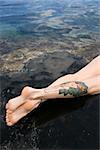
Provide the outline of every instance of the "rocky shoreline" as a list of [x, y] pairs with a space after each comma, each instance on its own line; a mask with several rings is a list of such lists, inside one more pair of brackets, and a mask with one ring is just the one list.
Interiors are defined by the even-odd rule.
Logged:
[[[11, 150], [15, 147], [18, 149], [39, 149], [37, 148], [43, 149], [45, 144], [41, 143], [42, 137], [44, 138], [47, 144], [47, 148], [53, 147], [53, 140], [49, 141], [50, 137], [52, 137], [52, 139], [55, 134], [55, 137], [58, 141], [55, 148], [63, 147], [63, 146], [72, 148], [75, 145], [70, 142], [69, 146], [62, 142], [62, 144], [58, 144], [61, 136], [58, 130], [61, 130], [63, 138], [68, 138], [69, 133], [68, 130], [73, 130], [73, 126], [71, 125], [70, 121], [72, 121], [74, 126], [74, 133], [77, 141], [81, 141], [79, 145], [76, 141], [78, 147], [85, 145], [85, 147], [98, 147], [98, 136], [97, 132], [98, 128], [98, 104], [99, 96], [87, 97], [80, 98], [75, 101], [71, 100], [66, 101], [62, 100], [58, 102], [55, 100], [51, 102], [47, 102], [40, 106], [37, 110], [30, 114], [17, 124], [13, 127], [7, 127], [5, 123], [5, 105], [8, 100], [20, 94], [23, 87], [27, 85], [34, 87], [39, 88], [47, 86], [60, 76], [70, 73], [73, 73], [77, 71], [88, 63], [87, 59], [81, 58], [83, 57], [76, 56], [64, 51], [57, 51], [50, 53], [50, 52], [38, 55], [38, 57], [33, 56], [26, 62], [24, 62], [24, 58], [23, 55], [15, 55], [18, 57], [11, 57], [9, 53], [9, 60], [11, 61], [11, 65], [5, 63], [10, 67], [6, 70], [0, 74], [1, 86], [1, 101], [0, 105], [1, 113], [1, 134], [1, 144], [3, 150]], [[79, 136], [77, 138], [77, 132], [78, 123], [82, 123], [79, 128], [80, 128]], [[88, 135], [91, 138], [88, 144], [84, 139], [88, 139]], [[64, 126], [66, 121], [69, 122], [70, 126]], [[93, 139], [94, 141], [94, 146], [90, 144]], [[57, 126], [56, 127], [56, 123], [61, 124]], [[93, 128], [89, 125], [93, 124]], [[47, 142], [46, 140], [46, 135], [48, 138]], [[64, 131], [67, 131], [65, 136]], [[48, 130], [51, 130], [49, 134]], [[51, 143], [52, 146], [48, 145]], [[12, 68], [14, 64], [14, 69]], [[52, 113], [50, 112], [52, 108]], [[95, 130], [93, 129], [95, 125]], [[44, 136], [44, 131], [46, 134]], [[57, 138], [57, 134], [58, 136], [60, 138]], [[88, 121], [91, 120], [91, 123]], [[24, 63], [20, 62], [23, 61]], [[73, 120], [76, 119], [77, 121]], [[13, 140], [12, 138], [13, 135]]]
[[[75, 56], [67, 52], [63, 51], [57, 51], [50, 53], [52, 52], [41, 53], [41, 52], [35, 55], [35, 51], [34, 54], [25, 54], [27, 55], [27, 59], [20, 51], [18, 53], [14, 53], [10, 54], [3, 64], [3, 65], [1, 68], [1, 77], [6, 77], [12, 81], [17, 80], [15, 81], [20, 81], [31, 80], [31, 76], [32, 77], [36, 80], [41, 80], [44, 78], [50, 78], [53, 80], [67, 73], [72, 73], [76, 71], [85, 65], [86, 65], [87, 61], [87, 60], [81, 57], [77, 56]], [[28, 53], [27, 50], [26, 53]], [[81, 65], [80, 63], [81, 60]], [[2, 86], [3, 88], [3, 83]], [[2, 80], [1, 81], [2, 83]], [[8, 81], [9, 83], [9, 80]]]

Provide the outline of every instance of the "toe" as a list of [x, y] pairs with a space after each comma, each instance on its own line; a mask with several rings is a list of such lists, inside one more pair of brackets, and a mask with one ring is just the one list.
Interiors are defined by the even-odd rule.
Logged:
[[6, 105], [6, 109], [8, 109], [8, 102]]
[[7, 109], [7, 113], [10, 114], [14, 111], [8, 110]]
[[[32, 111], [34, 108], [35, 110], [36, 106], [37, 108], [40, 103], [40, 100], [33, 101], [29, 100], [27, 100], [26, 103], [25, 103], [16, 109], [15, 111], [10, 114], [8, 110], [7, 116], [8, 118], [7, 117], [8, 121], [7, 119], [7, 125], [11, 126], [12, 125], [13, 125], [17, 122], [22, 118]], [[9, 120], [10, 123], [8, 123]]]
[[8, 117], [6, 120], [6, 123], [10, 122], [9, 121]]
[[6, 113], [6, 118], [8, 118], [8, 113]]
[[11, 114], [13, 111], [8, 109], [6, 112], [7, 114]]
[[12, 125], [19, 121], [19, 120], [25, 116], [29, 113], [34, 109], [37, 107], [38, 107], [40, 101], [34, 101], [36, 102], [31, 101], [27, 101], [27, 102], [14, 111], [13, 113], [8, 116], [9, 120], [12, 124]]
[[9, 126], [10, 126], [14, 125], [10, 122], [7, 122], [8, 127]]
[[17, 122], [28, 113], [23, 107], [24, 106], [20, 106], [17, 110], [15, 110], [12, 114], [8, 116], [10, 123], [10, 125], [13, 125]]

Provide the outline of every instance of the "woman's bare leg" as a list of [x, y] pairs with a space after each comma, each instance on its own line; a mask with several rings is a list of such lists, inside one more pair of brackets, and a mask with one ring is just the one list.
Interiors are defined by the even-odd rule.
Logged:
[[[97, 75], [100, 75], [100, 67], [97, 66], [100, 66], [100, 56], [97, 57], [90, 63], [85, 67], [76, 73], [75, 74], [67, 75], [63, 77], [60, 78], [51, 84], [48, 88], [50, 88], [57, 85], [64, 83], [66, 80], [66, 82], [69, 81], [69, 82], [72, 81], [81, 81], [85, 80], [89, 78], [91, 78]], [[30, 100], [34, 99], [30, 97], [31, 94], [36, 95], [34, 94], [39, 92], [39, 94], [41, 90], [39, 89], [34, 89], [30, 87], [25, 87], [22, 92], [21, 95], [13, 99], [9, 100], [8, 104], [6, 106], [7, 110], [7, 114], [9, 114], [10, 112], [10, 114], [17, 110], [17, 107], [19, 110], [20, 105], [22, 109], [22, 106], [26, 106], [27, 105], [28, 110], [32, 110], [30, 109], [31, 105], [33, 108], [37, 108], [34, 106], [38, 106], [40, 102], [40, 99], [38, 99], [38, 105], [36, 101], [34, 101], [34, 102]], [[29, 103], [29, 107], [28, 109], [28, 105]]]
[[87, 65], [83, 68], [77, 72], [73, 74], [69, 74], [59, 78], [48, 87], [54, 87], [52, 86], [58, 85], [62, 83], [66, 80], [67, 81], [77, 81], [77, 80], [81, 81], [95, 76], [100, 75], [100, 66], [99, 68], [100, 64], [100, 55], [98, 56], [94, 59]]
[[44, 99], [48, 99], [63, 98], [73, 98], [83, 96], [88, 94], [92, 95], [100, 93], [100, 75], [97, 76], [92, 78], [91, 78], [81, 81], [76, 81], [66, 82], [59, 85], [53, 86], [55, 87], [47, 88], [43, 89], [42, 94], [41, 92], [41, 97], [38, 98]]
[[[100, 66], [100, 56], [99, 56], [97, 57], [86, 66], [84, 68], [77, 72], [73, 74], [69, 74], [62, 77], [61, 77], [54, 82], [50, 85], [49, 86], [50, 88], [56, 85], [58, 85], [65, 82], [66, 81], [82, 81], [95, 76], [100, 74], [100, 67], [97, 66]], [[14, 110], [21, 105], [24, 104], [26, 97], [29, 96], [32, 91], [33, 93], [39, 90], [37, 89], [29, 88], [25, 87], [23, 91], [26, 91], [23, 93], [26, 93], [24, 97], [23, 96], [14, 98], [14, 99], [9, 100], [8, 105], [7, 103], [7, 108], [11, 109], [9, 110]], [[22, 93], [21, 95], [23, 95]]]
[[[35, 94], [31, 94], [30, 99], [27, 99], [27, 102], [20, 106], [13, 112], [11, 113], [7, 112], [6, 119], [7, 125], [11, 126], [13, 125], [23, 117], [25, 116], [40, 104], [38, 104], [39, 99], [45, 100], [49, 99], [60, 98], [73, 98], [86, 95], [88, 94], [92, 94], [91, 95], [100, 93], [100, 76], [98, 76], [82, 81], [75, 81], [64, 83], [60, 85], [56, 85], [55, 87], [48, 88], [48, 87], [44, 89], [40, 90], [41, 91]], [[30, 100], [31, 98], [31, 102]]]

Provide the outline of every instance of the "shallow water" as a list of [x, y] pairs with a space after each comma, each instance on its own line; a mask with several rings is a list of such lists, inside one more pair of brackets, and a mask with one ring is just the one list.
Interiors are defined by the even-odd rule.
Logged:
[[39, 51], [49, 51], [63, 49], [70, 52], [76, 52], [80, 54], [84, 54], [87, 49], [88, 54], [90, 50], [93, 54], [94, 49], [96, 53], [98, 53], [100, 36], [100, 19], [99, 21], [100, 15], [100, 1], [96, 0], [71, 0], [73, 1], [67, 0], [58, 0], [60, 1], [54, 0], [19, 0], [21, 1], [6, 0], [2, 1], [0, 0], [0, 37], [1, 51], [3, 54], [6, 53], [16, 50], [20, 48], [26, 48]]
[[[8, 100], [9, 99], [18, 95], [23, 87], [27, 85], [38, 87], [43, 87], [48, 85], [60, 76], [68, 73], [72, 73], [83, 67], [89, 61], [93, 59], [96, 55], [100, 54], [100, 0], [14, 0], [0, 0], [0, 69], [0, 78], [1, 84], [0, 88], [1, 98], [0, 105], [1, 109], [0, 116], [1, 124], [0, 128], [1, 132], [1, 146], [2, 150], [12, 150], [16, 148], [16, 150], [29, 150], [34, 149], [38, 150], [69, 149], [98, 149], [99, 136], [98, 133], [99, 129], [98, 124], [99, 118], [99, 110], [98, 106], [100, 97], [98, 96], [80, 98], [75, 101], [71, 100], [65, 101], [61, 100], [59, 103], [55, 100], [51, 102], [46, 102], [40, 106], [37, 110], [30, 114], [13, 127], [7, 127], [5, 123], [5, 105]], [[80, 57], [76, 57], [76, 55]]]

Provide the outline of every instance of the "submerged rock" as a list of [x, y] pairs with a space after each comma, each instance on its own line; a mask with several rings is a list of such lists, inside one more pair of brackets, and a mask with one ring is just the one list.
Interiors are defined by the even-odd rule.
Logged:
[[92, 38], [89, 34], [78, 34], [77, 38], [89, 39], [93, 39]]

